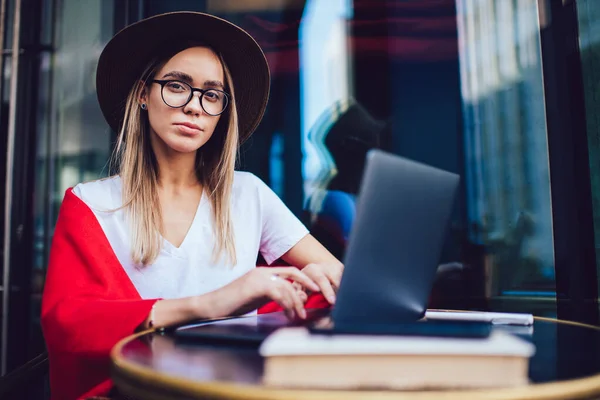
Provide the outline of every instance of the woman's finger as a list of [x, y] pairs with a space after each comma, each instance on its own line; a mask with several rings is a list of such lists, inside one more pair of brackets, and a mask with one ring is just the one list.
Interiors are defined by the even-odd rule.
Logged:
[[333, 265], [328, 268], [325, 268], [324, 271], [325, 274], [329, 280], [336, 292], [339, 288], [343, 272], [343, 266], [342, 266]]
[[313, 291], [319, 291], [320, 287], [317, 283], [304, 273], [298, 269], [294, 267], [274, 267], [270, 268], [270, 273], [276, 274], [282, 277], [287, 278], [299, 283], [306, 288]]
[[335, 292], [333, 288], [329, 279], [321, 269], [322, 268], [313, 267], [309, 265], [304, 269], [307, 269], [306, 273], [310, 275], [312, 279], [316, 282], [319, 287], [321, 292], [330, 304], [334, 304], [336, 300]]
[[304, 303], [296, 290], [291, 283], [281, 277], [277, 274], [273, 274], [270, 278], [272, 282], [272, 300], [276, 301], [284, 310], [288, 319], [293, 319], [296, 315], [302, 319], [306, 319], [306, 313], [304, 309]]
[[272, 279], [271, 287], [268, 293], [269, 298], [280, 306], [281, 306], [289, 319], [293, 318], [293, 312], [294, 304], [292, 299], [289, 295], [287, 290], [283, 285], [284, 281], [286, 283], [288, 282], [277, 277], [276, 279]]
[[293, 309], [296, 315], [302, 319], [306, 319], [306, 312], [304, 308], [304, 301], [300, 297], [299, 292], [294, 289], [291, 283], [286, 282], [286, 289], [288, 290], [288, 294], [290, 298], [293, 303]]
[[294, 281], [293, 283], [292, 281], [292, 286], [295, 291], [298, 295], [303, 303], [307, 303], [306, 302], [308, 298], [308, 294], [306, 292], [306, 291], [302, 285]]
[[296, 292], [298, 296], [302, 302], [302, 303], [306, 303], [307, 299], [308, 301], [308, 296], [306, 292], [302, 290], [296, 290]]

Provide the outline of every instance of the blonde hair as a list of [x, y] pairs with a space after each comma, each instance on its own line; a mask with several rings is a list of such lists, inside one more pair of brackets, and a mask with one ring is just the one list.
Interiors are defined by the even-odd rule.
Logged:
[[[141, 92], [159, 69], [165, 64], [170, 57], [159, 61], [152, 62], [130, 91], [126, 102], [123, 122], [111, 162], [121, 178], [123, 191], [123, 204], [131, 230], [131, 257], [136, 264], [151, 265], [159, 255], [162, 245], [162, 218], [157, 189], [159, 170], [150, 140], [150, 128], [147, 116], [140, 109], [138, 99]], [[237, 263], [233, 228], [230, 210], [230, 200], [239, 141], [238, 120], [233, 83], [231, 74], [222, 57], [218, 54], [225, 76], [225, 86], [231, 97], [227, 110], [222, 115], [210, 140], [196, 152], [196, 175], [209, 199], [212, 208], [213, 224], [213, 232], [216, 244], [213, 250], [213, 262], [219, 261], [225, 252], [226, 257], [225, 262], [233, 266]]]

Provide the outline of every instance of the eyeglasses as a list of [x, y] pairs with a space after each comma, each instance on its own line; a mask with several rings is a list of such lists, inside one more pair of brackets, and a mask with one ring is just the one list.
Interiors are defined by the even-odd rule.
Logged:
[[161, 95], [163, 100], [166, 105], [172, 108], [180, 108], [186, 106], [192, 99], [195, 92], [200, 92], [200, 103], [202, 108], [208, 115], [215, 116], [219, 115], [224, 112], [229, 102], [229, 94], [223, 91], [215, 89], [205, 89], [195, 88], [185, 82], [174, 80], [154, 80], [151, 82], [161, 84]]

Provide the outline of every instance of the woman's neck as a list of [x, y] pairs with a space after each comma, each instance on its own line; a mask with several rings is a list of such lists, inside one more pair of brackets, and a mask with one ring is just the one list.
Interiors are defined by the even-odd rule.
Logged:
[[188, 159], [188, 157], [181, 157], [177, 159], [170, 158], [161, 160], [160, 161], [157, 156], [158, 170], [158, 185], [164, 189], [170, 188], [176, 191], [192, 187], [196, 187], [200, 184], [197, 177], [195, 169], [195, 162], [194, 158]]
[[158, 168], [158, 184], [160, 188], [176, 191], [187, 189], [191, 187], [196, 187], [200, 185], [196, 172], [196, 152], [188, 153], [179, 153], [169, 149], [165, 149], [166, 146], [153, 146]]

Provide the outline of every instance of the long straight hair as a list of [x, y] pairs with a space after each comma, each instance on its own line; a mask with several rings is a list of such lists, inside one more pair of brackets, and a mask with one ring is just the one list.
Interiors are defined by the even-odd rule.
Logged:
[[[157, 190], [159, 173], [157, 161], [151, 145], [150, 137], [151, 133], [147, 113], [141, 110], [138, 100], [140, 95], [157, 72], [172, 57], [165, 57], [150, 63], [142, 75], [130, 91], [126, 102], [123, 122], [111, 160], [111, 169], [121, 175], [123, 206], [131, 232], [131, 257], [135, 264], [143, 266], [152, 264], [158, 256], [162, 247], [162, 235], [163, 227], [161, 210]], [[237, 263], [233, 228], [230, 210], [231, 189], [233, 184], [235, 164], [239, 145], [238, 117], [231, 74], [222, 57], [218, 55], [224, 72], [225, 80], [225, 88], [231, 96], [228, 108], [222, 115], [211, 138], [196, 152], [196, 175], [209, 199], [212, 208], [213, 230], [215, 241], [211, 262], [219, 262], [225, 255], [225, 262], [233, 266]]]

